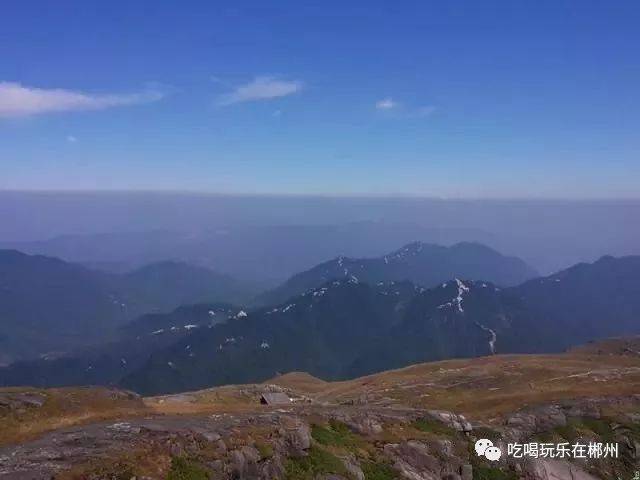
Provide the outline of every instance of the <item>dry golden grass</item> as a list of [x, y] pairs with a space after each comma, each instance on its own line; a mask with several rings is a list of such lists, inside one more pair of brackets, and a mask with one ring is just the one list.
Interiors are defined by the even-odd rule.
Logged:
[[152, 479], [165, 479], [171, 464], [171, 456], [166, 452], [152, 451], [146, 449], [136, 449], [128, 453], [116, 455], [112, 458], [96, 458], [84, 463], [78, 464], [69, 469], [56, 472], [55, 480], [85, 480], [89, 478], [100, 478], [116, 480], [120, 479], [125, 480], [142, 477]]
[[30, 407], [16, 410], [0, 409], [0, 445], [25, 441], [48, 431], [80, 424], [117, 418], [130, 417], [149, 413], [140, 398], [129, 397], [115, 390], [98, 387], [79, 387], [77, 388], [60, 388], [44, 390], [25, 388], [0, 389], [0, 393], [13, 392], [34, 392], [44, 394], [46, 398], [45, 403], [40, 407]]
[[260, 406], [258, 402], [258, 395], [252, 392], [258, 387], [252, 385], [231, 385], [180, 394], [149, 397], [144, 399], [145, 406], [153, 412], [159, 414], [188, 414], [221, 413], [240, 413], [254, 410]]
[[[558, 355], [506, 355], [425, 363], [342, 382], [326, 382], [305, 373], [296, 372], [274, 378], [265, 383], [278, 385], [321, 402], [336, 404], [357, 400], [366, 395], [370, 405], [393, 405], [432, 409], [443, 409], [462, 413], [473, 419], [490, 421], [522, 407], [584, 397], [640, 394], [640, 358], [634, 355], [594, 354], [593, 351], [618, 351], [609, 342], [603, 345]], [[153, 414], [166, 415], [192, 415], [218, 413], [244, 413], [277, 409], [259, 405], [259, 393], [265, 389], [264, 385], [232, 385], [181, 394], [144, 398], [127, 397], [108, 388], [68, 388], [44, 390], [24, 389], [0, 389], [0, 393], [22, 391], [41, 392], [46, 395], [46, 402], [41, 408], [28, 408], [15, 412], [0, 409], [0, 445], [23, 441], [48, 431], [83, 423]]]
[[329, 383], [305, 372], [291, 372], [286, 374], [275, 377], [263, 383], [266, 384], [273, 384], [299, 392], [307, 394], [320, 392], [326, 389]]
[[487, 419], [529, 405], [590, 396], [627, 395], [640, 393], [640, 359], [628, 357], [575, 354], [553, 355], [504, 355], [471, 359], [445, 361], [421, 364], [347, 381], [329, 384], [319, 399], [339, 402], [357, 398], [365, 392], [369, 398], [415, 407], [453, 410], [475, 418]]
[[[584, 397], [640, 394], [640, 358], [622, 355], [598, 355], [584, 352], [550, 355], [505, 355], [424, 363], [341, 382], [326, 382], [305, 373], [293, 372], [269, 380], [264, 384], [276, 384], [319, 401], [330, 403], [344, 403], [359, 399], [365, 394], [370, 404], [389, 404], [419, 408], [452, 410], [476, 419], [488, 420], [526, 406]], [[258, 406], [255, 392], [259, 385], [244, 386], [240, 385], [215, 388], [186, 394], [145, 399], [145, 404], [155, 412], [177, 414], [220, 412], [244, 412], [268, 408]], [[246, 394], [249, 387], [254, 395]]]

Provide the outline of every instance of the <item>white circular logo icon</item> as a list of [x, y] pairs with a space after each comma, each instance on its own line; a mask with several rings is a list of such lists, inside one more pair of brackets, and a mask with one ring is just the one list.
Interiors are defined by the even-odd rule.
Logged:
[[492, 441], [488, 439], [479, 439], [475, 444], [475, 450], [478, 456], [484, 456], [485, 452], [488, 447], [492, 447], [493, 445]]
[[493, 446], [493, 442], [488, 439], [479, 439], [475, 444], [475, 450], [478, 456], [482, 456], [486, 457], [489, 461], [496, 461], [500, 459], [501, 455], [501, 450], [497, 447]]
[[498, 447], [491, 446], [486, 449], [484, 454], [487, 459], [491, 461], [497, 461], [500, 459], [501, 455], [501, 451]]

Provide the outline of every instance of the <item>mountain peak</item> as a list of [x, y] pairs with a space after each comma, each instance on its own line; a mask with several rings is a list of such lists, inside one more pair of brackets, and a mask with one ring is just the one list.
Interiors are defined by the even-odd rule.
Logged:
[[475, 243], [460, 243], [450, 247], [414, 241], [389, 254], [375, 258], [351, 258], [340, 256], [291, 277], [286, 283], [262, 295], [257, 302], [263, 305], [283, 303], [289, 298], [339, 278], [374, 284], [380, 282], [408, 280], [423, 287], [433, 287], [457, 277], [463, 279], [488, 281], [504, 287], [516, 285], [535, 277], [536, 273], [524, 262], [518, 258], [505, 256], [488, 247]]
[[410, 257], [419, 255], [424, 249], [425, 245], [423, 242], [418, 241], [414, 241], [405, 245], [399, 249], [389, 254], [384, 257], [387, 262], [391, 260], [401, 260]]

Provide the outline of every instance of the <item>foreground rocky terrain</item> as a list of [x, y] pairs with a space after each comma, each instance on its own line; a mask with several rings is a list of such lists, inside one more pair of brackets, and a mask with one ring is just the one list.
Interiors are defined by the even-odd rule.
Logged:
[[[285, 374], [262, 384], [228, 386], [181, 394], [145, 398], [126, 392], [109, 388], [29, 389], [0, 389], [0, 479], [63, 478], [122, 479], [143, 478], [195, 479], [218, 478], [257, 479], [283, 478], [288, 479], [412, 480], [531, 479], [632, 479], [640, 467], [640, 357], [629, 353], [635, 351], [638, 342], [626, 340], [623, 348], [613, 348], [617, 341], [587, 347], [567, 354], [539, 356], [498, 356], [422, 364], [344, 382], [325, 382], [304, 373]], [[507, 443], [550, 442], [597, 442], [618, 444], [618, 458], [515, 458], [507, 455]], [[496, 463], [475, 454], [474, 442], [486, 437], [505, 452]], [[262, 394], [282, 391], [293, 401], [281, 404], [260, 405]]]

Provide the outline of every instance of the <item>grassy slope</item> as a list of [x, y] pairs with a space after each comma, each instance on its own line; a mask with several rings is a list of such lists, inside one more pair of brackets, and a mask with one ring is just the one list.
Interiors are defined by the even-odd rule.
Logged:
[[[593, 354], [591, 349], [582, 352], [554, 355], [509, 355], [425, 363], [342, 382], [325, 382], [304, 373], [290, 373], [265, 382], [289, 389], [291, 394], [298, 394], [326, 403], [343, 403], [360, 400], [365, 395], [370, 404], [407, 406], [431, 409], [444, 409], [462, 413], [473, 419], [487, 421], [526, 406], [588, 396], [627, 395], [640, 393], [640, 358], [632, 355]], [[190, 414], [247, 412], [267, 408], [258, 405], [259, 392], [265, 388], [258, 385], [231, 385], [182, 394], [142, 399], [125, 396], [107, 388], [69, 388], [42, 390], [26, 389], [0, 389], [0, 393], [12, 391], [29, 391], [45, 393], [47, 400], [43, 407], [14, 411], [0, 408], [0, 445], [24, 440], [54, 429], [82, 423], [150, 414]]]
[[0, 408], [0, 446], [24, 441], [36, 437], [45, 432], [74, 425], [111, 419], [129, 417], [148, 413], [148, 409], [140, 398], [112, 389], [97, 387], [88, 387], [84, 388], [62, 388], [43, 390], [24, 388], [0, 388], [0, 395], [16, 392], [25, 392], [42, 394], [45, 402], [41, 408], [29, 407], [13, 409]]
[[640, 358], [612, 355], [572, 354], [554, 355], [504, 355], [471, 359], [445, 361], [420, 364], [347, 381], [330, 383], [319, 393], [311, 394], [321, 401], [342, 402], [357, 399], [366, 393], [369, 402], [398, 404], [416, 407], [452, 410], [476, 418], [485, 419], [529, 405], [588, 396], [637, 394], [640, 390]]

